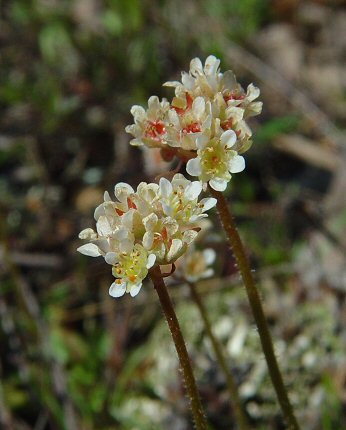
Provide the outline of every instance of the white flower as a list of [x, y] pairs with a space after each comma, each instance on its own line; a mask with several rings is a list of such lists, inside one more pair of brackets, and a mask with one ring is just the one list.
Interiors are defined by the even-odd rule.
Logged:
[[190, 282], [195, 282], [201, 279], [204, 279], [210, 277], [214, 274], [214, 270], [210, 267], [214, 262], [216, 258], [216, 253], [212, 248], [208, 248], [202, 251], [196, 250], [192, 245], [188, 250], [184, 256], [184, 258], [180, 258], [176, 263], [176, 270], [175, 274], [179, 277], [183, 278]]
[[187, 172], [192, 176], [198, 176], [201, 181], [205, 184], [208, 182], [211, 187], [217, 191], [224, 191], [228, 183], [232, 176], [231, 173], [238, 173], [245, 169], [245, 161], [243, 157], [238, 155], [237, 151], [231, 149], [236, 142], [237, 136], [233, 130], [223, 131], [220, 137], [214, 137], [211, 139], [204, 135], [197, 140], [197, 157], [188, 161], [186, 168]]
[[238, 82], [233, 72], [229, 70], [222, 74], [219, 69], [220, 61], [215, 56], [211, 55], [207, 57], [204, 67], [199, 57], [191, 60], [189, 73], [182, 72], [182, 81], [165, 82], [164, 86], [174, 87], [176, 96], [180, 97], [187, 93], [193, 99], [199, 96], [203, 96], [206, 100], [214, 101], [218, 94], [221, 94], [228, 105], [232, 106], [236, 106], [244, 109], [244, 118], [257, 115], [262, 111], [262, 102], [253, 102], [260, 94], [259, 89], [252, 84], [249, 85], [246, 93]]
[[143, 237], [143, 245], [147, 251], [155, 255], [159, 264], [169, 264], [175, 261], [186, 251], [188, 246], [197, 236], [198, 232], [192, 228], [183, 231], [180, 227], [179, 223], [173, 218], [168, 216], [160, 218], [155, 214], [152, 214], [142, 220], [146, 231]]
[[175, 87], [175, 92], [178, 97], [187, 92], [194, 96], [198, 96], [200, 95], [212, 99], [216, 92], [218, 92], [220, 79], [219, 68], [220, 60], [211, 54], [206, 60], [204, 68], [201, 61], [199, 58], [194, 58], [190, 63], [190, 73], [182, 72], [182, 82], [167, 82], [163, 85]]
[[169, 103], [165, 98], [160, 102], [157, 96], [151, 96], [148, 101], [148, 108], [146, 111], [142, 106], [135, 105], [132, 107], [131, 112], [134, 118], [134, 124], [130, 125], [125, 128], [126, 132], [131, 134], [136, 138], [131, 140], [131, 145], [138, 146], [145, 145], [151, 147], [161, 147], [165, 142], [166, 134], [165, 117], [169, 109]]
[[244, 91], [240, 84], [236, 83], [236, 84], [233, 88], [229, 88], [225, 87], [222, 92], [223, 96], [225, 100], [229, 106], [236, 106], [240, 107], [244, 109], [244, 118], [248, 117], [255, 116], [261, 113], [263, 102], [254, 102], [254, 100], [260, 96], [260, 90], [251, 83], [247, 88], [247, 92]]
[[114, 297], [119, 297], [126, 292], [133, 296], [139, 293], [143, 279], [148, 275], [148, 270], [155, 264], [170, 264], [178, 259], [195, 239], [198, 233], [192, 222], [206, 216], [205, 211], [215, 205], [215, 199], [204, 199], [198, 202], [198, 198], [201, 191], [201, 184], [197, 181], [192, 182], [188, 180], [181, 174], [176, 174], [171, 183], [165, 179], [161, 180], [160, 185], [156, 184], [143, 182], [139, 184], [136, 191], [129, 185], [125, 183], [118, 183], [113, 190], [117, 201], [112, 201], [108, 193], [104, 193], [104, 202], [95, 209], [96, 231], [90, 228], [85, 229], [80, 233], [79, 237], [90, 242], [79, 247], [78, 251], [85, 255], [94, 257], [103, 256], [106, 262], [112, 266], [112, 273], [117, 279], [112, 283], [109, 293]]
[[120, 297], [127, 292], [133, 297], [139, 293], [143, 280], [147, 275], [149, 267], [150, 269], [154, 264], [156, 259], [155, 255], [151, 254], [148, 255], [147, 251], [140, 245], [136, 244], [131, 252], [123, 252], [114, 257], [112, 273], [117, 278], [115, 282], [113, 282], [109, 290], [109, 294], [113, 297]]
[[[199, 58], [191, 59], [189, 72], [182, 72], [181, 81], [167, 82], [163, 85], [175, 88], [175, 96], [170, 104], [166, 99], [161, 101], [155, 96], [150, 97], [147, 111], [139, 106], [133, 106], [131, 112], [134, 117], [134, 124], [126, 127], [126, 131], [136, 137], [131, 141], [131, 145], [154, 147], [168, 151], [169, 159], [177, 155], [184, 159], [184, 157], [189, 158], [191, 154], [185, 154], [175, 148], [190, 152], [198, 150], [197, 140], [203, 141], [203, 136], [207, 135], [210, 140], [221, 137], [216, 133], [212, 134], [210, 130], [219, 131], [212, 125], [217, 122], [223, 131], [232, 130], [237, 134], [237, 143], [232, 150], [242, 153], [250, 149], [252, 132], [245, 120], [249, 117], [260, 114], [263, 103], [256, 101], [260, 93], [259, 89], [252, 84], [248, 85], [246, 93], [231, 70], [220, 73], [220, 60], [210, 54], [203, 65]], [[237, 161], [233, 160], [233, 164]]]
[[216, 199], [212, 198], [206, 198], [197, 203], [198, 198], [202, 190], [202, 185], [200, 181], [189, 181], [181, 174], [175, 174], [171, 182], [164, 178], [161, 178], [159, 185], [161, 200], [164, 212], [168, 216], [172, 216], [173, 218], [186, 224], [194, 223], [198, 220], [207, 216], [205, 212], [216, 205]]
[[203, 130], [210, 127], [212, 117], [211, 116], [211, 109], [209, 101], [206, 105], [204, 97], [197, 97], [193, 100], [189, 94], [185, 94], [183, 98], [174, 98], [172, 102], [172, 107], [168, 113], [168, 121], [166, 127], [168, 145], [175, 147], [180, 147], [186, 150], [196, 150], [196, 138], [200, 136]]

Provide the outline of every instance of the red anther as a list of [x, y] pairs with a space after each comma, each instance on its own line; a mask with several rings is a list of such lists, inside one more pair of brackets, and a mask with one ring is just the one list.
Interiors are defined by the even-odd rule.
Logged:
[[192, 96], [188, 93], [186, 91], [186, 93], [187, 109], [191, 109], [192, 108], [193, 100]]
[[231, 100], [241, 100], [245, 99], [245, 95], [243, 94], [238, 94], [231, 92], [230, 93], [226, 93], [224, 96], [224, 100], [227, 102]]
[[128, 208], [131, 209], [137, 209], [137, 207], [133, 201], [128, 197], [127, 200]]
[[186, 134], [189, 133], [197, 133], [201, 131], [201, 127], [199, 123], [197, 121], [186, 126], [182, 129], [182, 132]]
[[124, 214], [124, 211], [121, 210], [117, 208], [115, 210], [118, 215], [121, 216]]
[[166, 227], [163, 227], [162, 231], [161, 232], [162, 237], [165, 242], [168, 238], [168, 233]]
[[178, 115], [183, 115], [185, 113], [186, 109], [187, 108], [181, 108], [173, 106], [172, 106], [175, 111], [176, 111]]
[[155, 121], [149, 121], [145, 130], [145, 136], [153, 139], [160, 140], [160, 136], [162, 136], [165, 132], [165, 126], [163, 122], [164, 121], [157, 120]]
[[184, 108], [177, 107], [173, 106], [171, 107], [176, 111], [178, 115], [183, 115], [186, 111], [191, 109], [192, 108], [193, 100], [192, 96], [190, 94], [186, 92], [185, 96], [186, 98], [186, 107]]
[[232, 119], [229, 119], [221, 122], [221, 126], [223, 130], [227, 130], [232, 129], [233, 125], [233, 123]]

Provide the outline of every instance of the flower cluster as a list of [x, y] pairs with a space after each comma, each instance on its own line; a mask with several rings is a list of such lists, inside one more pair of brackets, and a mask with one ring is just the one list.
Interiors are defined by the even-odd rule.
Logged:
[[155, 96], [150, 97], [147, 110], [140, 106], [133, 106], [131, 112], [134, 118], [134, 124], [127, 126], [126, 131], [135, 137], [131, 141], [131, 145], [161, 148], [180, 148], [187, 151], [191, 151], [191, 158], [187, 164], [187, 172], [192, 176], [198, 176], [204, 185], [208, 184], [217, 191], [224, 191], [232, 175], [245, 169], [245, 159], [240, 155], [250, 148], [252, 133], [246, 121], [248, 117], [258, 115], [262, 108], [262, 103], [257, 101], [260, 91], [253, 84], [249, 84], [246, 93], [237, 81], [232, 71], [221, 73], [219, 68], [220, 60], [213, 56], [209, 56], [206, 60], [204, 66], [199, 58], [192, 59], [189, 72], [182, 72], [182, 81], [167, 82], [163, 85], [175, 88], [175, 96], [170, 103], [165, 98], [161, 101]]
[[213, 267], [210, 267], [214, 262], [216, 258], [216, 252], [211, 248], [207, 248], [203, 250], [199, 250], [195, 248], [192, 244], [187, 251], [183, 258], [179, 259], [177, 262], [177, 269], [175, 275], [179, 278], [185, 279], [190, 282], [196, 282], [199, 280], [211, 277], [214, 273]]
[[137, 295], [150, 268], [155, 264], [171, 264], [185, 252], [197, 235], [196, 222], [207, 216], [205, 212], [216, 204], [216, 199], [210, 198], [198, 199], [203, 187], [199, 181], [189, 181], [181, 174], [176, 174], [171, 181], [161, 177], [159, 184], [143, 182], [139, 184], [136, 191], [129, 185], [125, 183], [120, 183], [115, 186], [114, 193], [117, 201], [112, 200], [107, 191], [104, 196], [104, 202], [95, 209], [96, 231], [90, 228], [85, 229], [80, 233], [79, 237], [89, 242], [77, 249], [83, 254], [94, 257], [103, 256], [106, 262], [112, 266], [112, 272], [116, 280], [112, 283], [109, 292], [112, 297], [119, 297], [128, 292], [132, 296]]

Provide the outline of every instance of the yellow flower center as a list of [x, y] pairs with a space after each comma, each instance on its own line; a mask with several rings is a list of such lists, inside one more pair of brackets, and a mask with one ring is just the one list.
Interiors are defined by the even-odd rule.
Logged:
[[124, 252], [120, 254], [119, 262], [113, 267], [113, 275], [118, 278], [124, 279], [128, 279], [131, 283], [135, 283], [136, 281], [140, 281], [146, 276], [147, 272], [146, 263], [147, 265], [147, 254], [142, 245], [136, 244], [132, 252], [128, 253]]

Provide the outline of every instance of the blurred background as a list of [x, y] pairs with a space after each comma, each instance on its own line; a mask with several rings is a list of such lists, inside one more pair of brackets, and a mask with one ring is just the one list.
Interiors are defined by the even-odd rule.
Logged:
[[[93, 225], [93, 209], [101, 202], [104, 190], [112, 191], [116, 182], [125, 181], [133, 185], [153, 179], [163, 168], [158, 159], [129, 146], [124, 127], [133, 121], [129, 111], [133, 104], [145, 105], [149, 95], [172, 97], [171, 91], [161, 86], [164, 81], [179, 79], [181, 70], [188, 70], [191, 58], [213, 54], [221, 58], [222, 71], [232, 68], [245, 88], [251, 81], [261, 88], [262, 115], [253, 119], [254, 145], [246, 155], [247, 170], [233, 178], [227, 191], [263, 298], [284, 378], [303, 429], [343, 430], [346, 426], [346, 255], [346, 152], [343, 132], [346, 116], [346, 6], [344, 1], [237, 0], [9, 0], [0, 2], [0, 382], [0, 428], [8, 430], [137, 430], [161, 429], [186, 430], [192, 428], [173, 346], [151, 283], [146, 283], [136, 300], [128, 296], [115, 300], [107, 295], [112, 276], [106, 263], [77, 254], [79, 230]], [[234, 371], [246, 412], [254, 429], [284, 429], [250, 312], [234, 263], [219, 226], [205, 237], [205, 245], [218, 251], [214, 277], [197, 284], [209, 312], [215, 332], [223, 344], [229, 365]], [[186, 286], [170, 286], [189, 347], [202, 398], [213, 430], [235, 429], [224, 378], [219, 369], [194, 303], [190, 300]], [[215, 212], [210, 219], [218, 226]]]

